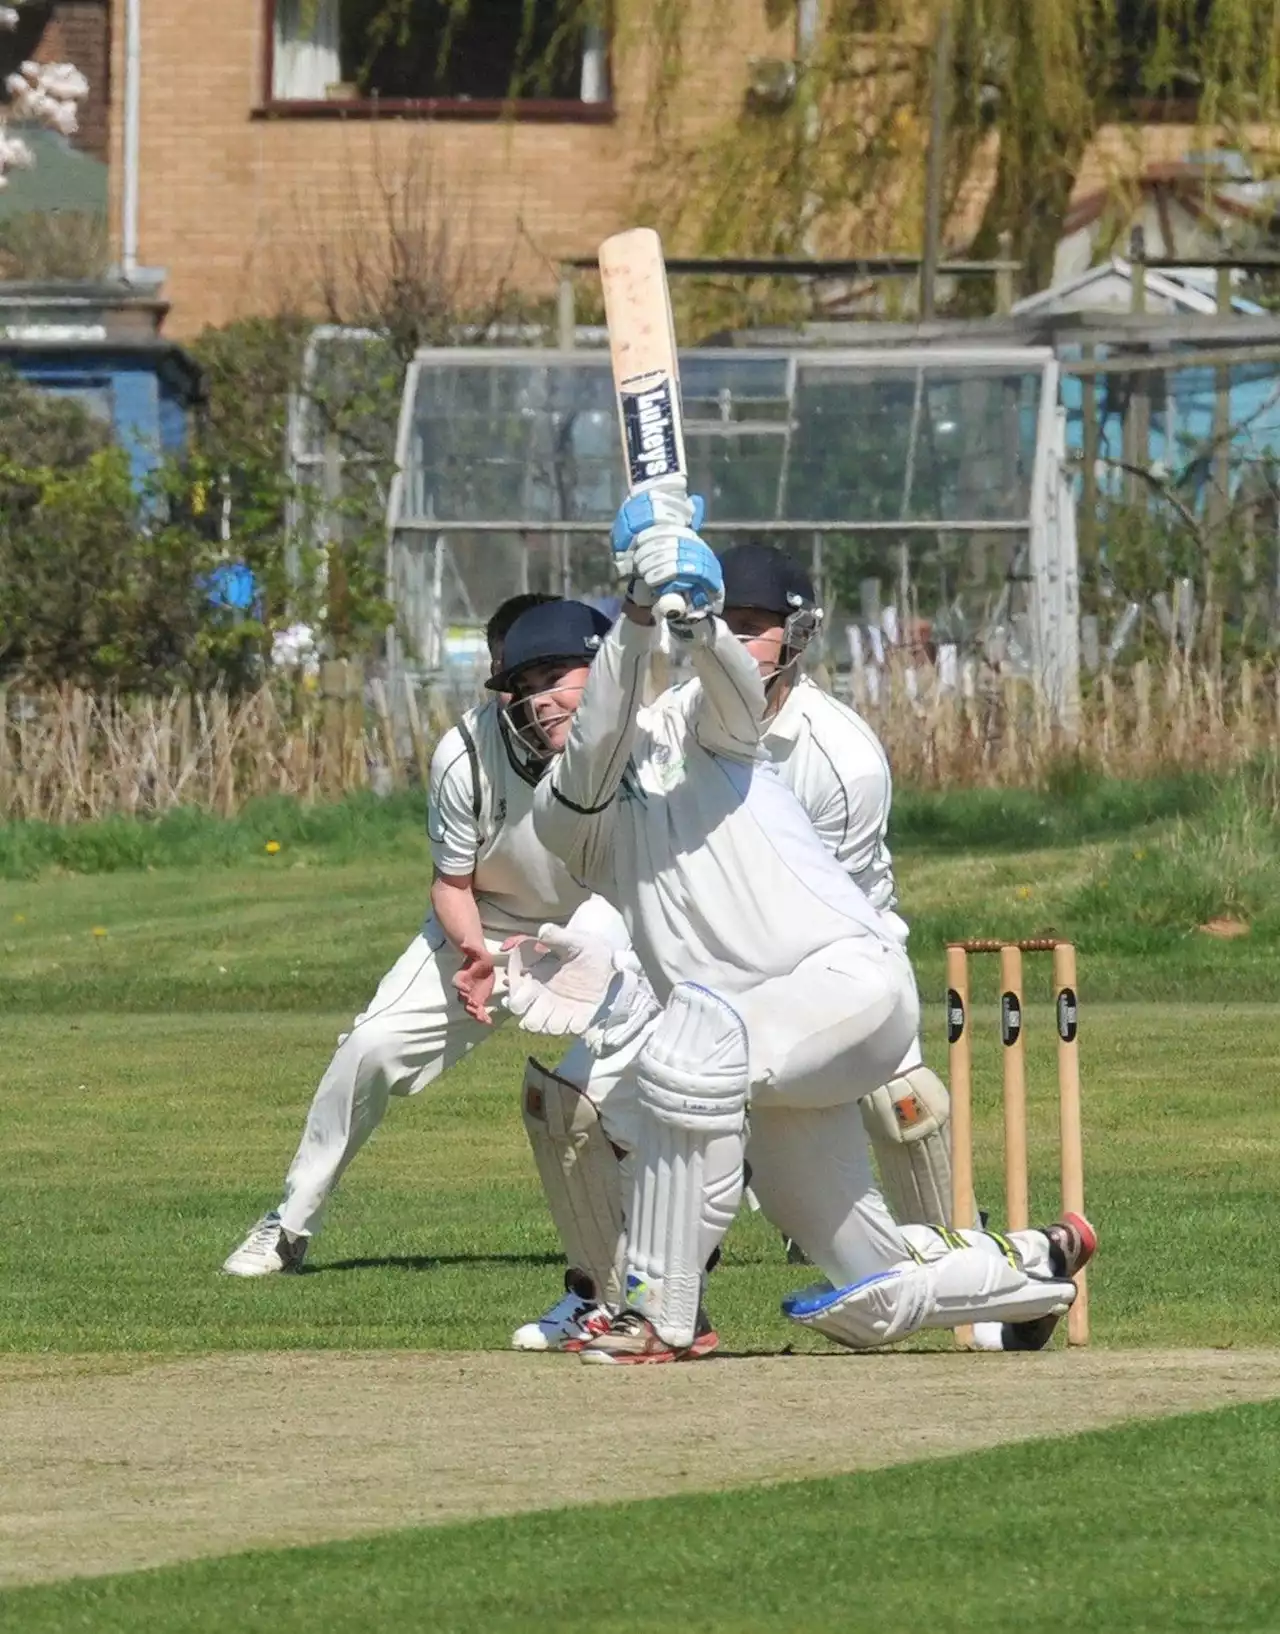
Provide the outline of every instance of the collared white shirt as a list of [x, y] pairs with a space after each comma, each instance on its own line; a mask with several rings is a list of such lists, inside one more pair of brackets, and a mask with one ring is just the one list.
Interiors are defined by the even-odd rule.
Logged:
[[886, 913], [896, 907], [897, 897], [892, 861], [886, 838], [892, 799], [892, 774], [883, 746], [869, 725], [849, 707], [826, 692], [807, 676], [800, 676], [777, 714], [765, 723], [761, 755], [774, 765], [801, 802], [825, 844], [876, 908]]
[[[496, 698], [464, 713], [459, 723], [442, 737], [433, 756], [429, 778], [428, 835], [433, 862], [440, 872], [457, 877], [474, 876], [474, 891], [486, 939], [499, 941], [517, 933], [535, 934], [543, 922], [566, 922], [587, 899], [588, 893], [538, 839], [533, 826], [533, 804], [538, 779], [514, 749]], [[436, 947], [444, 937], [430, 914], [422, 934]]]
[[582, 880], [620, 908], [638, 956], [661, 1001], [682, 980], [732, 995], [794, 970], [807, 957], [838, 942], [857, 938], [892, 948], [900, 938], [822, 843], [804, 809], [776, 771], [757, 758], [765, 697], [757, 666], [719, 619], [699, 627], [692, 657], [701, 685], [671, 708], [672, 693], [650, 710], [639, 704], [653, 631], [622, 618], [604, 640], [564, 750], [536, 792], [535, 815], [539, 834]]

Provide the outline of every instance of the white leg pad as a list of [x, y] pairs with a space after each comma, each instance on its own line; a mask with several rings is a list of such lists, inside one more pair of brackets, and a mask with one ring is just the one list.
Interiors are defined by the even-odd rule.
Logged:
[[528, 1058], [522, 1090], [522, 1107], [524, 1122], [553, 1221], [560, 1236], [569, 1265], [588, 1274], [595, 1284], [598, 1298], [613, 1305], [620, 1302], [623, 1231], [622, 1191], [618, 1158], [605, 1133], [595, 1107], [576, 1085]]
[[885, 1197], [897, 1221], [951, 1223], [951, 1170], [949, 1137], [950, 1099], [944, 1084], [930, 1068], [920, 1065], [895, 1077], [860, 1102], [861, 1115], [875, 1155]]
[[705, 988], [679, 983], [636, 1060], [640, 1109], [627, 1249], [626, 1303], [646, 1317], [663, 1338], [676, 1347], [690, 1344], [695, 1334], [704, 1267], [732, 1221], [741, 1200], [749, 1071], [747, 1036], [738, 1014], [721, 998]]
[[966, 1233], [961, 1247], [952, 1247], [922, 1227], [907, 1227], [904, 1234], [921, 1257], [839, 1289], [819, 1286], [788, 1297], [783, 1304], [784, 1314], [850, 1348], [867, 1349], [892, 1343], [922, 1328], [948, 1328], [976, 1322], [1019, 1322], [1067, 1312], [1075, 1296], [1075, 1284], [1068, 1280], [1033, 1278], [1006, 1256], [995, 1241], [980, 1233]]

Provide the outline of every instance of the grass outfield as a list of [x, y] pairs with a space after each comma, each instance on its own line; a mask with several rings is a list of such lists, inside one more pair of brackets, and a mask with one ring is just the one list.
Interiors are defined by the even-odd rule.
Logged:
[[[513, 1326], [543, 1307], [558, 1284], [558, 1249], [538, 1195], [515, 1103], [523, 1040], [509, 1027], [420, 1099], [401, 1103], [350, 1172], [304, 1277], [244, 1285], [213, 1275], [224, 1254], [278, 1193], [313, 1088], [338, 1036], [417, 925], [427, 879], [426, 849], [407, 798], [306, 811], [279, 801], [229, 825], [183, 813], [119, 841], [120, 824], [60, 836], [96, 867], [149, 855], [174, 864], [8, 882], [0, 921], [7, 1102], [0, 1203], [11, 1296], [0, 1309], [0, 1345], [30, 1350], [504, 1345]], [[1265, 807], [1240, 807], [1244, 783], [1218, 788], [1185, 779], [1165, 785], [1101, 785], [1074, 800], [1004, 793], [902, 801], [901, 877], [926, 1004], [926, 1047], [940, 1066], [941, 941], [947, 933], [1071, 933], [1080, 946], [1088, 1197], [1104, 1242], [1094, 1274], [1097, 1343], [1247, 1344], [1273, 1337], [1268, 1225], [1280, 1104], [1260, 1094], [1280, 1051], [1280, 1005], [1239, 1002], [1251, 993], [1275, 999], [1275, 955], [1264, 914], [1252, 935], [1224, 942], [1186, 930], [1159, 933], [1154, 953], [1126, 951], [1103, 885], [1157, 856], [1208, 856], [1210, 831], [1233, 869], [1230, 834], [1267, 830]], [[777, 1316], [777, 1300], [798, 1278], [758, 1217], [735, 1226], [713, 1299], [727, 1343], [749, 1350], [820, 1344]], [[999, 1134], [994, 961], [973, 973], [982, 1198], [997, 1199]], [[1028, 1003], [1036, 1215], [1052, 1216], [1055, 1117], [1051, 1018]], [[213, 833], [215, 866], [176, 866]], [[1028, 1000], [1049, 986], [1043, 962], [1029, 962]], [[0, 832], [0, 857], [34, 843], [12, 829]], [[1042, 828], [1054, 844], [1027, 847]]]
[[[335, 806], [305, 808], [284, 800], [261, 801], [232, 822], [181, 811], [151, 822], [119, 819], [69, 828], [0, 823], [0, 1010], [348, 1010], [360, 1004], [411, 934], [424, 901], [429, 868], [419, 797], [405, 793], [385, 802], [358, 796]], [[892, 832], [904, 910], [913, 926], [913, 954], [927, 1001], [942, 997], [942, 946], [949, 937], [1059, 934], [1078, 942], [1085, 995], [1096, 1000], [1273, 1000], [1280, 943], [1280, 805], [1276, 771], [1264, 765], [1216, 782], [1197, 775], [1136, 784], [1088, 780], [1048, 792], [996, 791], [898, 795]], [[1217, 919], [1249, 932], [1226, 942], [1199, 929]]]
[[550, 1513], [391, 1534], [357, 1542], [241, 1555], [160, 1570], [0, 1594], [0, 1627], [29, 1634], [239, 1631], [367, 1630], [400, 1627], [448, 1631], [598, 1628], [612, 1622], [635, 1630], [685, 1628], [702, 1631], [865, 1630], [872, 1634], [1023, 1634], [1027, 1631], [1273, 1631], [1280, 1620], [1280, 1407], [1274, 1402], [856, 1475], [724, 1494]]
[[[0, 1181], [0, 1350], [15, 1357], [4, 1405], [19, 1400], [24, 1367], [56, 1403], [60, 1372], [147, 1371], [138, 1353], [274, 1352], [247, 1453], [210, 1428], [240, 1400], [225, 1382], [176, 1411], [205, 1427], [209, 1452], [189, 1464], [200, 1494], [219, 1488], [238, 1515], [270, 1470], [273, 1420], [290, 1414], [292, 1351], [494, 1351], [559, 1289], [560, 1257], [533, 1175], [515, 1100], [524, 1041], [510, 1026], [419, 1099], [400, 1103], [349, 1174], [303, 1276], [245, 1283], [216, 1274], [223, 1256], [278, 1192], [313, 1088], [338, 1035], [417, 926], [428, 873], [415, 799], [305, 810], [276, 801], [227, 824], [182, 813], [162, 823], [89, 825], [75, 832], [0, 825], [0, 1013], [6, 1047]], [[576, 1628], [623, 1617], [631, 1628], [949, 1630], [1280, 1629], [1280, 1406], [1273, 1404], [784, 1487], [485, 1521], [0, 1593], [0, 1630], [451, 1629]], [[1069, 934], [1080, 948], [1087, 1199], [1103, 1243], [1090, 1277], [1098, 1348], [1274, 1345], [1274, 1193], [1280, 1102], [1269, 1090], [1280, 1045], [1275, 969], [1280, 933], [1280, 842], [1264, 777], [901, 800], [896, 841], [934, 1063], [941, 1065], [942, 941], [958, 934]], [[125, 1407], [110, 1431], [48, 1451], [48, 1493], [0, 1506], [0, 1544], [21, 1551], [24, 1533], [81, 1538], [164, 1501], [165, 1430], [132, 1453], [138, 1418]], [[804, 1278], [762, 1220], [744, 1214], [731, 1231], [710, 1303], [729, 1352], [830, 1349], [779, 1317], [778, 1298]], [[1033, 960], [1027, 974], [1035, 1216], [1054, 1213], [1055, 1080], [1047, 969]], [[973, 976], [980, 1197], [998, 1209], [1000, 1117], [995, 965]], [[695, 1375], [700, 1446], [743, 1480], [740, 1369], [823, 1370], [813, 1360], [708, 1364], [708, 1391]], [[1080, 1389], [1079, 1358], [887, 1359], [886, 1366], [932, 1367], [981, 1369], [1026, 1362], [1056, 1403], [1048, 1365]], [[314, 1464], [280, 1471], [311, 1488], [334, 1452], [334, 1425], [316, 1410], [297, 1424]], [[866, 1363], [831, 1355], [833, 1409], [847, 1426]], [[1158, 1397], [1154, 1357], [1097, 1357], [1137, 1377], [1142, 1401]], [[565, 1457], [610, 1457], [594, 1416]], [[430, 1487], [445, 1432], [428, 1424], [420, 1477]], [[1218, 915], [1248, 925], [1248, 935], [1220, 941], [1197, 928]], [[710, 1437], [710, 1398], [729, 1403], [728, 1448]], [[420, 1357], [377, 1358], [410, 1372], [408, 1400], [420, 1399]], [[490, 1447], [475, 1478], [501, 1482], [507, 1455]], [[531, 1369], [566, 1367], [595, 1387], [594, 1374], [566, 1358], [531, 1358]], [[183, 1555], [103, 1553], [93, 1569]], [[360, 1435], [346, 1481], [374, 1480]], [[361, 1378], [367, 1360], [304, 1359]], [[478, 1383], [465, 1411], [492, 1413], [492, 1389]], [[914, 1427], [909, 1374], [892, 1399]], [[459, 1411], [464, 1475], [474, 1444]], [[397, 1498], [380, 1526], [410, 1519]], [[46, 1468], [38, 1434], [28, 1474]], [[658, 1372], [683, 1390], [684, 1369]]]
[[[558, 1250], [536, 1184], [516, 1106], [523, 1040], [510, 1026], [418, 1099], [395, 1103], [387, 1123], [351, 1169], [303, 1276], [246, 1283], [216, 1276], [217, 1265], [258, 1213], [276, 1199], [311, 1090], [346, 1016], [293, 1011], [205, 1013], [180, 1009], [167, 1013], [12, 1015], [6, 1019], [6, 1120], [0, 1214], [8, 1296], [0, 1307], [0, 1350], [183, 1350], [298, 1347], [503, 1347], [513, 1327], [541, 1309], [558, 1288]], [[1082, 1053], [1086, 1094], [1087, 1193], [1104, 1245], [1092, 1275], [1096, 1344], [1225, 1345], [1275, 1341], [1273, 1211], [1280, 1100], [1262, 1093], [1280, 1053], [1280, 1007], [1109, 1005], [1085, 1009]], [[805, 1274], [785, 1264], [776, 1235], [757, 1217], [744, 1214], [732, 1231], [711, 1302], [726, 1344], [737, 1351], [824, 1347], [777, 1315], [777, 1300]], [[1028, 1011], [1035, 1214], [1053, 1214], [1056, 1113], [1052, 1021], [1044, 1006]], [[978, 1057], [980, 1195], [998, 1193], [998, 1052], [993, 1021]]]

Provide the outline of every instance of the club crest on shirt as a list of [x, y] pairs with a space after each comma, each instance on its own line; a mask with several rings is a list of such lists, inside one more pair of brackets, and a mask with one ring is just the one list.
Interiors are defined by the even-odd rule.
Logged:
[[674, 755], [669, 745], [660, 743], [653, 746], [649, 763], [658, 787], [664, 792], [668, 791], [679, 781], [685, 765], [684, 757]]

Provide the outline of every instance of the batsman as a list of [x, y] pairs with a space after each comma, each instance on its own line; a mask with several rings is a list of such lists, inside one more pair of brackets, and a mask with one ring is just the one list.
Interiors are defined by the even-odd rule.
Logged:
[[[580, 1353], [593, 1363], [674, 1361], [693, 1354], [704, 1271], [740, 1205], [749, 1128], [752, 1185], [767, 1216], [803, 1247], [831, 1284], [789, 1300], [787, 1314], [856, 1349], [883, 1345], [926, 1326], [1057, 1320], [1076, 1295], [1070, 1276], [1093, 1250], [1093, 1232], [1081, 1218], [1007, 1238], [896, 1225], [872, 1179], [859, 1101], [893, 1078], [918, 1033], [919, 1002], [900, 936], [828, 851], [794, 793], [758, 757], [768, 701], [760, 666], [719, 617], [724, 597], [721, 567], [678, 499], [628, 546], [630, 579], [622, 616], [599, 648], [563, 749], [536, 790], [532, 817], [539, 837], [579, 881], [617, 906], [662, 1010], [635, 1061], [638, 1103], [626, 1250], [625, 1307]], [[669, 609], [675, 596], [681, 609], [672, 630], [686, 646], [699, 681], [696, 708], [638, 714], [655, 630], [654, 603]]]
[[[724, 622], [759, 666], [766, 698], [760, 756], [797, 796], [824, 845], [906, 946], [908, 927], [898, 914], [893, 862], [886, 838], [892, 798], [892, 775], [882, 744], [864, 720], [800, 671], [801, 660], [823, 619], [811, 577], [799, 564], [774, 545], [749, 540], [720, 555], [725, 597]], [[616, 1285], [614, 1259], [621, 1220], [605, 1222], [596, 1200], [617, 1190], [606, 1170], [618, 1164], [609, 1143], [629, 1149], [634, 1113], [626, 1098], [635, 1088], [628, 1068], [639, 1048], [608, 1050], [609, 1072], [602, 1072], [581, 1040], [552, 1073], [530, 1059], [522, 1092], [525, 1125], [570, 1265], [564, 1297], [512, 1335], [515, 1349], [579, 1349], [586, 1326], [599, 1320], [609, 1289]], [[914, 1041], [894, 1078], [858, 1103], [891, 1211], [900, 1224], [946, 1221], [950, 1204], [949, 1095]], [[663, 499], [640, 494], [624, 503], [612, 530], [615, 548], [625, 556], [639, 532], [652, 524]], [[668, 691], [652, 707], [683, 714], [697, 703], [699, 683], [695, 680]], [[593, 1111], [598, 1114], [608, 1140], [586, 1139]]]

